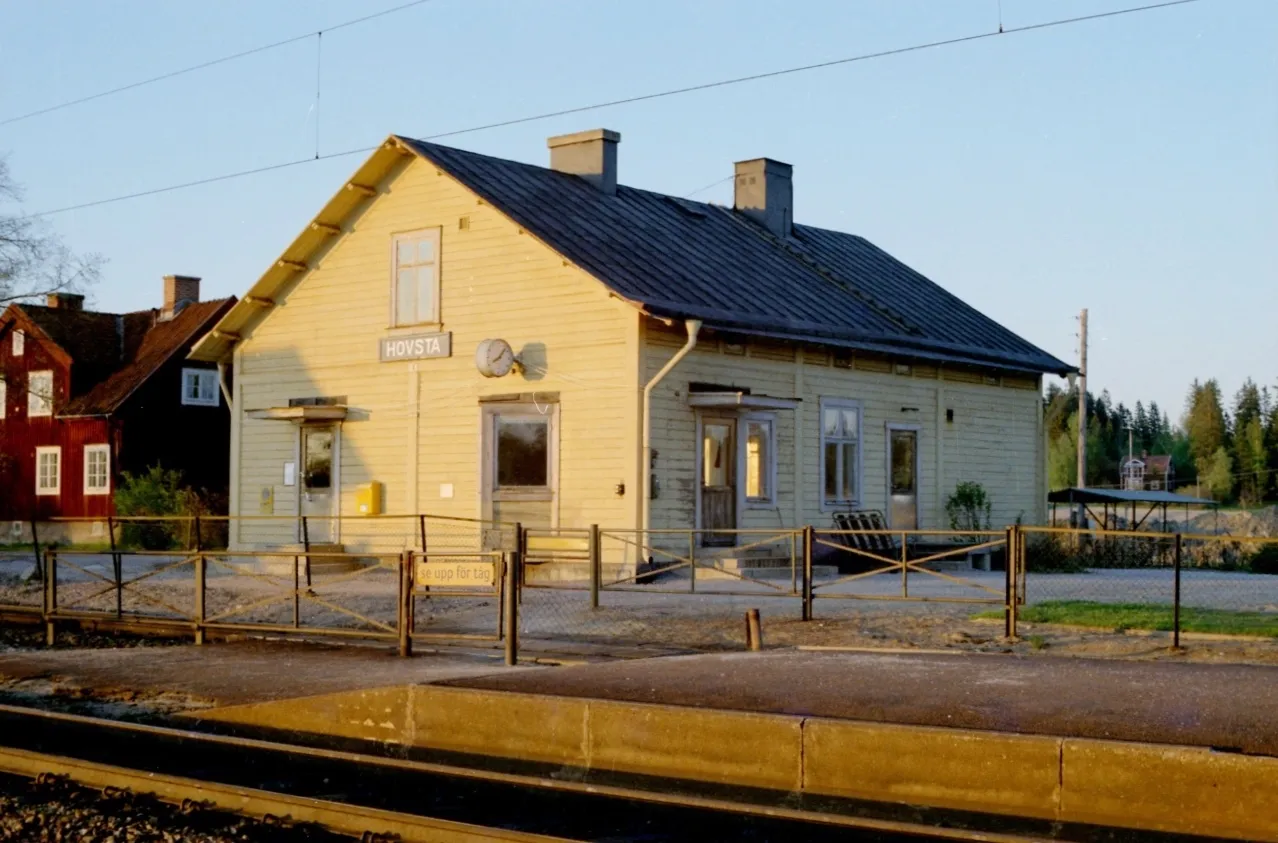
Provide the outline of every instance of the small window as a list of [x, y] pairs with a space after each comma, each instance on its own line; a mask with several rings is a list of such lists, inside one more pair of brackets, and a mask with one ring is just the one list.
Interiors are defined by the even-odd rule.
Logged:
[[110, 488], [110, 450], [108, 445], [104, 444], [84, 446], [84, 495], [102, 495], [109, 494]]
[[0, 419], [4, 419], [7, 411], [7, 386], [1, 371], [0, 373]]
[[53, 400], [53, 371], [34, 371], [29, 373], [28, 380], [28, 417], [52, 416]]
[[36, 494], [41, 496], [54, 495], [60, 494], [61, 461], [61, 447], [36, 447]]
[[15, 330], [12, 336], [12, 356], [16, 357], [20, 357], [24, 355], [25, 337], [25, 332], [21, 330]]
[[514, 418], [498, 416], [496, 420], [496, 488], [547, 488], [549, 484], [549, 419]]
[[182, 369], [182, 404], [200, 406], [219, 406], [219, 398], [217, 378], [217, 371], [208, 369]]
[[747, 502], [753, 504], [772, 504], [775, 499], [775, 473], [774, 420], [769, 417], [752, 417], [745, 420], [745, 493]]
[[821, 399], [821, 431], [823, 507], [828, 508], [843, 505], [854, 505], [860, 502], [860, 464], [859, 443], [861, 432], [861, 408], [859, 402], [840, 399]]
[[392, 269], [392, 324], [397, 326], [439, 323], [439, 254], [440, 230], [436, 228], [397, 235], [393, 238]]

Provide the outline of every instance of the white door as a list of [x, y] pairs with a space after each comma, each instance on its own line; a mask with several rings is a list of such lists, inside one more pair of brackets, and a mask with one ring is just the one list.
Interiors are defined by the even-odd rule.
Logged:
[[329, 425], [317, 426], [308, 425], [300, 427], [301, 490], [299, 513], [307, 518], [307, 537], [312, 544], [335, 543], [338, 535], [336, 513], [337, 498], [335, 449], [336, 439], [336, 427]]

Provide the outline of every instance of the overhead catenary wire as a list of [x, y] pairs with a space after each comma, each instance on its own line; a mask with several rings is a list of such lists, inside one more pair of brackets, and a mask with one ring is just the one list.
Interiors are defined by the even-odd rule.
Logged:
[[[760, 73], [747, 75], [514, 118], [423, 136], [421, 140], [432, 141], [592, 111], [752, 82], [833, 67], [1012, 35], [1196, 3], [1202, 0], [1166, 0], [1157, 3], [1068, 18], [939, 40]], [[56, 208], [29, 214], [25, 218], [38, 218], [166, 193], [269, 172], [318, 161], [335, 159], [376, 150], [375, 146], [367, 146], [264, 166]], [[427, 0], [379, 13], [386, 14]], [[312, 37], [314, 32], [293, 40]]]
[[320, 29], [178, 69], [137, 81], [0, 120], [1, 127], [118, 94], [247, 57], [313, 38], [325, 32], [331, 32], [353, 26], [431, 2], [431, 0], [411, 0], [411, 2], [342, 22]]

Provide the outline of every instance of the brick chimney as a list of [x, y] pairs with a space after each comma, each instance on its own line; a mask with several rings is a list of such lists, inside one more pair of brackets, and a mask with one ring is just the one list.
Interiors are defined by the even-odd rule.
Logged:
[[186, 305], [200, 301], [200, 277], [177, 275], [166, 275], [164, 279], [164, 301], [161, 315], [162, 319], [169, 319], [179, 313]]
[[605, 194], [615, 195], [617, 183], [617, 146], [621, 139], [619, 132], [605, 129], [596, 129], [573, 134], [551, 137], [546, 141], [551, 153], [551, 170], [580, 176]]
[[766, 157], [752, 160], [736, 162], [734, 208], [764, 227], [777, 237], [787, 237], [791, 234], [793, 218], [792, 166]]
[[57, 293], [48, 293], [46, 299], [46, 304], [48, 308], [70, 311], [82, 311], [85, 298], [84, 295], [62, 292]]

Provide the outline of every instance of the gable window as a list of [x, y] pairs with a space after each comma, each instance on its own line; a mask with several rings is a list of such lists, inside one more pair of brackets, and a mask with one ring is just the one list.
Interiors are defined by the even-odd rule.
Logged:
[[859, 504], [861, 495], [861, 467], [860, 463], [861, 403], [853, 400], [822, 398], [821, 405], [822, 498], [824, 508]]
[[53, 371], [31, 371], [28, 376], [28, 416], [32, 417], [45, 416], [51, 416], [53, 407]]
[[36, 447], [36, 495], [43, 496], [60, 494], [61, 461], [61, 448], [56, 446]]
[[84, 495], [104, 495], [109, 493], [110, 487], [110, 450], [107, 444], [97, 444], [84, 446]]
[[744, 419], [745, 467], [745, 494], [747, 503], [771, 505], [775, 500], [775, 422], [772, 416], [751, 416]]
[[7, 411], [7, 386], [1, 371], [0, 373], [0, 419], [4, 419]]
[[20, 330], [15, 330], [12, 336], [12, 356], [16, 357], [20, 357], [24, 355], [25, 337], [24, 331]]
[[217, 377], [217, 371], [208, 369], [182, 369], [182, 394], [181, 401], [182, 405], [207, 406], [219, 406], [219, 399]]
[[394, 235], [392, 253], [392, 325], [397, 326], [439, 323], [439, 255], [440, 229], [434, 228]]

